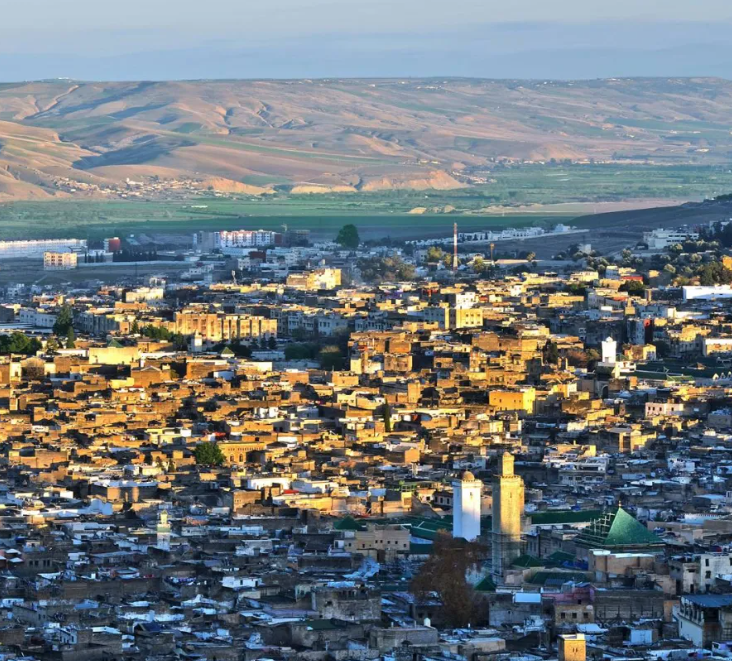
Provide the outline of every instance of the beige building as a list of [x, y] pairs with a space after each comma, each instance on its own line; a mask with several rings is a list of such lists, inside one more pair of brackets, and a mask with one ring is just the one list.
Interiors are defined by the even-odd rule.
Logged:
[[491, 390], [489, 394], [489, 405], [498, 411], [522, 411], [530, 414], [534, 413], [536, 393], [535, 388], [523, 388], [519, 390]]
[[340, 287], [341, 283], [341, 269], [333, 268], [324, 268], [302, 273], [296, 273], [288, 275], [286, 282], [287, 286], [298, 289], [312, 291], [316, 291], [322, 289], [328, 290]]
[[579, 633], [575, 634], [567, 634], [558, 636], [558, 655], [559, 661], [586, 661], [586, 642], [584, 634]]
[[74, 252], [63, 252], [47, 251], [43, 253], [44, 263], [44, 270], [69, 270], [77, 268], [78, 260], [78, 255]]
[[365, 531], [354, 531], [353, 536], [345, 539], [343, 548], [350, 553], [357, 553], [370, 556], [377, 560], [393, 558], [398, 553], [408, 553], [410, 546], [410, 533], [408, 529], [398, 524], [390, 525], [376, 525], [370, 524]]
[[450, 307], [446, 305], [434, 306], [424, 308], [421, 312], [421, 319], [427, 323], [437, 323], [439, 327], [444, 329], [479, 328], [483, 326], [483, 310], [480, 308], [460, 308]]
[[242, 340], [247, 341], [265, 339], [277, 336], [277, 320], [254, 316], [220, 313], [191, 312], [186, 311], [176, 313], [173, 332], [189, 335], [198, 334], [202, 339], [214, 342], [232, 340]]

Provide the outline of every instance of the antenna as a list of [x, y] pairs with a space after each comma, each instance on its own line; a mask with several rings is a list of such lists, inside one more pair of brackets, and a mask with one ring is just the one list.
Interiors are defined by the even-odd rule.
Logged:
[[456, 222], [454, 224], [453, 249], [454, 247], [453, 262], [453, 271], [455, 272], [458, 267], [458, 226]]

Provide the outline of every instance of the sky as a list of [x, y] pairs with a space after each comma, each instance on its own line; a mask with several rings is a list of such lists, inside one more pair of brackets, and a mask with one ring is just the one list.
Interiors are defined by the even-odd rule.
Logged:
[[338, 77], [355, 76], [458, 76], [504, 78], [591, 78], [615, 76], [732, 76], [732, 4], [731, 0], [460, 0], [127, 0], [123, 3], [106, 0], [4, 0], [0, 25], [0, 82], [61, 77], [97, 80]]

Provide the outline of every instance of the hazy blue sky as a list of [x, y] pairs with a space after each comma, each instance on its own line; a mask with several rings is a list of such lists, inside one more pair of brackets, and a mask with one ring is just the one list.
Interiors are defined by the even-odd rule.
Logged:
[[595, 77], [617, 75], [732, 75], [732, 48], [729, 37], [732, 20], [732, 0], [438, 0], [131, 0], [25, 0], [3, 3], [0, 25], [0, 81], [63, 76], [80, 78], [131, 79], [145, 78], [458, 75], [496, 77]]

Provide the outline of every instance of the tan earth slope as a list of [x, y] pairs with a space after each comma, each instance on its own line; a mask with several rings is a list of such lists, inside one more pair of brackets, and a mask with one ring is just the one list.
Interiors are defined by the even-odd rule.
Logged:
[[307, 193], [418, 189], [450, 189], [473, 184], [473, 175], [500, 161], [541, 162], [550, 160], [643, 161], [665, 164], [728, 162], [732, 151], [732, 83], [721, 79], [617, 79], [593, 81], [377, 80], [225, 81], [102, 83], [58, 81], [0, 85], [0, 200], [84, 195], [94, 197], [117, 195], [135, 181], [157, 181], [161, 190], [172, 182], [229, 193], [260, 195], [282, 188]]

